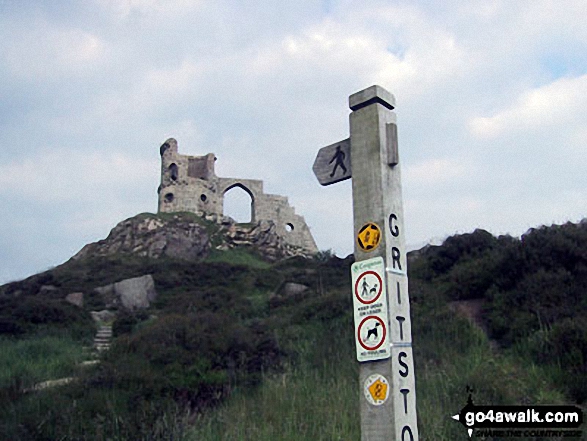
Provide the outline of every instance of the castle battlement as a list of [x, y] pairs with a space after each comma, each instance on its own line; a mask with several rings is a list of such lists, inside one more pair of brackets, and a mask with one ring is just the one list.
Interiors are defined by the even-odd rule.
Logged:
[[177, 140], [170, 138], [160, 147], [161, 161], [161, 184], [158, 190], [159, 195], [158, 212], [192, 212], [202, 216], [214, 214], [219, 221], [223, 218], [224, 194], [235, 186], [241, 188], [251, 196], [251, 223], [265, 220], [272, 221], [275, 225], [277, 234], [288, 244], [302, 248], [312, 253], [318, 252], [318, 248], [303, 217], [295, 213], [294, 207], [290, 206], [287, 197], [263, 193], [263, 180], [232, 178], [223, 178], [216, 176], [214, 169], [216, 157], [212, 153], [202, 156], [191, 156], [179, 154]]

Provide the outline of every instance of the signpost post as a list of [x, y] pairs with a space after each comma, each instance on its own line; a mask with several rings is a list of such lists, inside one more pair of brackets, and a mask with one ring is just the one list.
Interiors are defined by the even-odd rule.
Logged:
[[349, 96], [350, 116], [350, 138], [323, 148], [318, 153], [313, 169], [320, 183], [324, 186], [350, 178], [352, 171], [353, 206], [355, 241], [355, 262], [351, 268], [355, 323], [357, 358], [360, 363], [360, 387], [361, 441], [415, 441], [419, 440], [417, 424], [414, 367], [413, 360], [402, 199], [397, 137], [396, 115], [392, 111], [396, 105], [394, 96], [379, 86], [372, 86]]

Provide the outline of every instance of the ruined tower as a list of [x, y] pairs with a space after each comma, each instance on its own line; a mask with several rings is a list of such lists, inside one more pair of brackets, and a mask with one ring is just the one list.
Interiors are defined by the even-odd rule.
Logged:
[[161, 184], [159, 188], [158, 212], [191, 212], [201, 215], [214, 215], [219, 221], [223, 216], [224, 196], [226, 192], [235, 187], [239, 187], [249, 194], [251, 201], [251, 223], [267, 220], [275, 223], [276, 233], [287, 243], [313, 253], [319, 251], [303, 217], [295, 213], [294, 207], [290, 206], [287, 197], [263, 193], [263, 180], [217, 177], [214, 170], [215, 155], [211, 153], [203, 156], [191, 156], [179, 154], [176, 139], [170, 138], [160, 147], [161, 161]]

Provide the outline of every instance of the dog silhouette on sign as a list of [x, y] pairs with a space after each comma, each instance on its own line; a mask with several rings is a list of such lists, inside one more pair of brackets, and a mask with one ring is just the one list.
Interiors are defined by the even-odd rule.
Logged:
[[365, 339], [364, 340], [366, 343], [370, 338], [372, 335], [374, 339], [376, 342], [378, 339], [378, 327], [381, 326], [379, 322], [377, 322], [373, 328], [367, 330], [367, 334]]

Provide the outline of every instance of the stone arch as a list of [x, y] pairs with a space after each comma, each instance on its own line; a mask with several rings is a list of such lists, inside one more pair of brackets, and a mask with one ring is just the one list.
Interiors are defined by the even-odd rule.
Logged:
[[[222, 192], [222, 212], [224, 216], [230, 216], [235, 214], [231, 210], [238, 210], [240, 219], [238, 219], [246, 223], [251, 222], [255, 222], [256, 217], [255, 212], [255, 194], [247, 186], [240, 182], [236, 182], [226, 187]], [[242, 219], [240, 212], [244, 210], [244, 205], [243, 198], [235, 202], [229, 199], [230, 207], [228, 212], [226, 208], [226, 194], [236, 188], [240, 192], [249, 196], [250, 200], [250, 206], [248, 210], [249, 214], [249, 219]]]
[[172, 181], [177, 181], [179, 174], [179, 172], [178, 167], [176, 163], [172, 163], [168, 168], [169, 175]]

